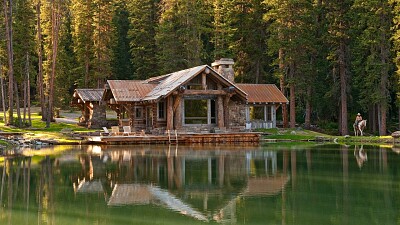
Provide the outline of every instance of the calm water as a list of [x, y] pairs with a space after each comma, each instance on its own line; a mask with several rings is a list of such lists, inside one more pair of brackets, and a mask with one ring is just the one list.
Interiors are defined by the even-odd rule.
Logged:
[[284, 147], [220, 146], [216, 147], [160, 146], [147, 146], [81, 147], [71, 146], [62, 154], [46, 156], [47, 153], [58, 150], [42, 150], [28, 153], [34, 156], [8, 159], [1, 163], [0, 224], [55, 224], [77, 225], [84, 224], [186, 224], [383, 224], [400, 224], [400, 155], [391, 149], [368, 146], [352, 146], [322, 145], [307, 147]]

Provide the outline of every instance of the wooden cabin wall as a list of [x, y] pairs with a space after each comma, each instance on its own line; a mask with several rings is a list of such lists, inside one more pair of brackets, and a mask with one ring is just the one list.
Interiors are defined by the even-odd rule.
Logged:
[[[133, 108], [132, 123], [133, 128], [135, 131], [139, 131], [146, 130], [145, 110], [145, 106], [136, 106]], [[136, 112], [137, 109], [140, 109], [141, 111], [141, 116], [137, 117]]]

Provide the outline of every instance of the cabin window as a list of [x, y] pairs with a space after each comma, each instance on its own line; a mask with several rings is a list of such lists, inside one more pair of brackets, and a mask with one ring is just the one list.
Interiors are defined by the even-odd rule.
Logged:
[[253, 120], [263, 120], [265, 119], [264, 112], [264, 106], [254, 106], [250, 107], [250, 119]]
[[195, 124], [216, 124], [216, 111], [215, 100], [213, 99], [185, 99], [184, 104], [185, 111], [184, 109], [185, 116], [184, 119], [184, 123], [188, 125]]
[[166, 118], [165, 115], [166, 108], [165, 108], [166, 106], [165, 101], [160, 101], [159, 103], [158, 101], [157, 108], [157, 115], [158, 119], [163, 120]]
[[250, 109], [250, 120], [257, 120], [268, 121], [272, 121], [272, 117], [271, 106], [267, 106], [261, 105], [263, 106], [251, 106]]
[[135, 110], [135, 118], [138, 118], [139, 119], [143, 117], [143, 108], [141, 107], [136, 107]]
[[185, 100], [185, 124], [207, 124], [208, 120], [208, 113], [207, 100], [192, 100], [189, 99]]

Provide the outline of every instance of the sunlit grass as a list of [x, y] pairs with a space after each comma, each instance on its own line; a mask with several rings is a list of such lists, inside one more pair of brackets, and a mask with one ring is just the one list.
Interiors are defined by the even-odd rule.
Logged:
[[343, 136], [334, 136], [313, 131], [302, 129], [294, 129], [290, 128], [286, 129], [276, 128], [270, 129], [258, 129], [257, 131], [264, 133], [264, 139], [290, 140], [297, 141], [301, 141], [314, 140], [318, 137], [322, 137], [333, 141], [337, 143], [346, 144], [357, 143], [380, 144], [386, 144], [394, 142], [392, 136], [358, 136], [356, 137], [351, 135]]
[[276, 128], [272, 128], [270, 129], [258, 129], [255, 131], [264, 132], [262, 133], [266, 134], [264, 138], [269, 139], [299, 140], [314, 140], [316, 136], [327, 137], [331, 137], [328, 135], [308, 130], [302, 129], [290, 129], [292, 128], [284, 129]]
[[[46, 122], [41, 120], [41, 115], [38, 113], [32, 113], [31, 118], [32, 126], [24, 128], [19, 128], [11, 126], [5, 126], [4, 120], [0, 121], [0, 130], [4, 132], [22, 132], [24, 138], [31, 139], [56, 139], [61, 141], [66, 142], [72, 141], [66, 135], [61, 132], [66, 129], [72, 132], [86, 132], [91, 130], [81, 127], [76, 124], [71, 124], [54, 122], [50, 123], [50, 127], [48, 129], [46, 126]], [[16, 114], [13, 116], [16, 117]]]

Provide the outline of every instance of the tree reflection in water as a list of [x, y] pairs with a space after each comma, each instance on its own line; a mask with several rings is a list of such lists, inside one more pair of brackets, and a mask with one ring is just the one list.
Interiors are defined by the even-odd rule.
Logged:
[[[92, 146], [87, 149], [68, 152], [59, 156], [7, 157], [3, 161], [0, 197], [2, 215], [0, 224], [92, 224], [120, 224], [120, 218], [128, 223], [139, 224], [144, 221], [170, 221], [170, 224], [194, 224], [206, 221], [213, 223], [234, 223], [241, 224], [266, 222], [288, 224], [313, 224], [330, 223], [331, 219], [341, 224], [353, 224], [357, 222], [368, 222], [354, 218], [366, 212], [361, 208], [366, 205], [374, 212], [375, 220], [385, 224], [395, 221], [399, 206], [393, 199], [399, 198], [393, 181], [400, 179], [397, 171], [400, 159], [396, 154], [385, 149], [368, 146], [342, 146], [338, 149], [334, 149], [330, 146], [319, 146], [315, 148], [297, 148], [293, 151], [286, 148], [282, 150], [250, 146], [131, 146], [100, 147]], [[357, 158], [366, 155], [361, 168]], [[349, 147], [354, 147], [353, 155], [349, 151]], [[365, 164], [367, 151], [369, 163]], [[369, 196], [382, 196], [375, 199]], [[154, 217], [154, 213], [160, 216]]]

